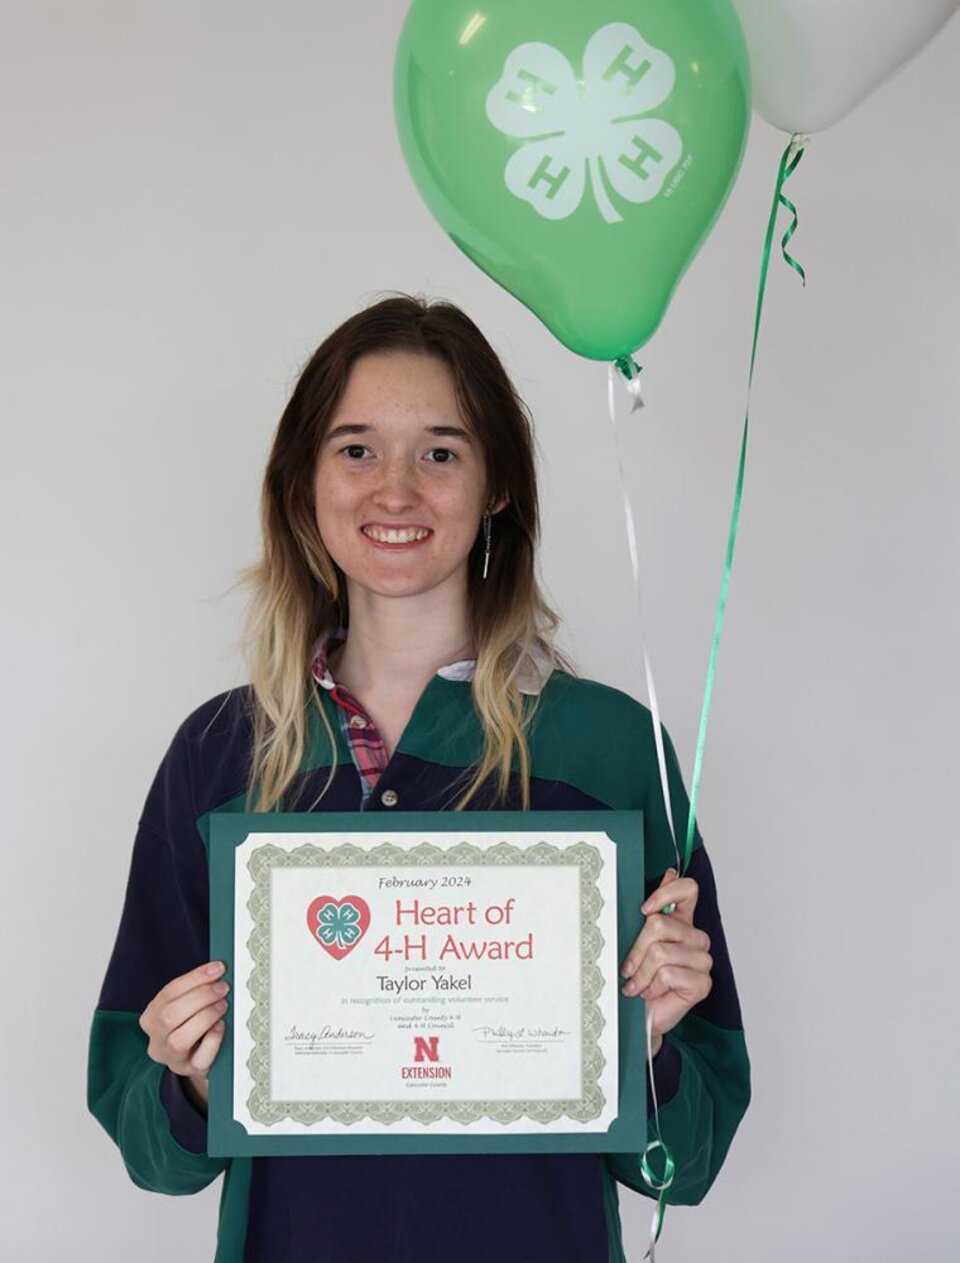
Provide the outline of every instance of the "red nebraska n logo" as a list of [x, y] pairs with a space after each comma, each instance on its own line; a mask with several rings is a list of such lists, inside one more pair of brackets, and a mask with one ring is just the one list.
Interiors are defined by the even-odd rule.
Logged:
[[427, 1038], [420, 1036], [415, 1036], [415, 1051], [414, 1058], [415, 1062], [421, 1062], [425, 1059], [435, 1062], [439, 1061], [438, 1041], [440, 1037], [434, 1036]]

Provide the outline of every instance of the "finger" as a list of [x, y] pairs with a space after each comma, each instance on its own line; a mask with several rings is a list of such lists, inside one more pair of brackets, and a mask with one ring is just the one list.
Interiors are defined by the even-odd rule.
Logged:
[[[659, 885], [660, 887], [672, 881], [679, 876], [678, 871], [670, 866], [662, 876]], [[675, 903], [671, 902], [664, 906], [662, 910], [665, 916], [671, 914], [675, 909]]]
[[644, 901], [641, 906], [641, 912], [648, 913], [658, 911], [671, 902], [695, 903], [698, 892], [698, 884], [694, 879], [687, 877], [678, 877], [673, 870], [669, 869], [664, 875], [659, 886]]
[[658, 977], [664, 968], [678, 966], [707, 974], [712, 970], [713, 961], [709, 953], [682, 943], [659, 940], [650, 946], [639, 969], [629, 981], [628, 986], [632, 989], [626, 994], [636, 994], [643, 993], [649, 998], [648, 990]]
[[691, 924], [699, 892], [698, 884], [693, 878], [679, 877], [661, 885], [641, 905], [641, 912], [648, 916], [660, 911], [669, 904], [674, 903], [677, 907], [670, 915], [677, 916]]
[[221, 1019], [204, 1035], [190, 1059], [190, 1064], [196, 1072], [204, 1074], [208, 1072], [220, 1049], [225, 1031], [225, 1024]]
[[[195, 1047], [202, 1039], [213, 1025], [222, 1018], [228, 1003], [222, 1000], [206, 1008], [172, 1032], [166, 1041], [169, 1059], [166, 1064], [181, 1066], [190, 1060]], [[177, 1073], [190, 1073], [179, 1068]]]
[[644, 927], [624, 961], [620, 970], [622, 977], [630, 977], [636, 974], [649, 947], [653, 942], [660, 941], [681, 942], [692, 948], [697, 948], [705, 952], [710, 950], [711, 942], [707, 933], [675, 917], [653, 916], [648, 918]]
[[176, 999], [159, 1008], [156, 1015], [156, 1021], [162, 1033], [171, 1033], [205, 1008], [215, 1004], [229, 993], [229, 984], [222, 979], [214, 983], [208, 983], [195, 988]]
[[648, 1003], [658, 999], [671, 992], [691, 1008], [707, 996], [712, 988], [712, 976], [699, 970], [690, 969], [680, 965], [670, 964], [661, 969], [645, 992], [643, 998]]
[[182, 975], [175, 978], [164, 987], [154, 999], [163, 1005], [178, 998], [187, 992], [222, 975], [226, 969], [222, 961], [215, 961], [206, 963]]
[[713, 961], [710, 953], [681, 942], [659, 940], [650, 944], [636, 972], [621, 989], [625, 995], [643, 994], [649, 999], [648, 991], [658, 974], [664, 967], [677, 965], [706, 973], [711, 972]]

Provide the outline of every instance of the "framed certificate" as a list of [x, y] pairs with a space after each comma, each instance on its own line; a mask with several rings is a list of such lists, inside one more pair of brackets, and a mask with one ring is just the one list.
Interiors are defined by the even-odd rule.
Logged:
[[225, 1038], [211, 1072], [208, 1143], [210, 1155], [577, 1151], [642, 1151], [646, 1144], [644, 1005], [620, 994], [619, 966], [640, 930], [643, 883], [642, 817], [639, 812], [497, 812], [212, 814], [210, 837], [212, 959], [224, 959], [231, 988]]

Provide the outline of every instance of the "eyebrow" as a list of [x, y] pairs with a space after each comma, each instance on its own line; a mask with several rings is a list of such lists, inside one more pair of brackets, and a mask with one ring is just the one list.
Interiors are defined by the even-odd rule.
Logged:
[[[473, 441], [470, 433], [462, 427], [447, 425], [433, 425], [424, 428], [424, 432], [435, 437], [446, 437], [459, 439], [469, 444]], [[337, 426], [327, 434], [325, 441], [329, 442], [336, 438], [368, 434], [375, 430], [375, 427], [367, 424], [343, 424]]]

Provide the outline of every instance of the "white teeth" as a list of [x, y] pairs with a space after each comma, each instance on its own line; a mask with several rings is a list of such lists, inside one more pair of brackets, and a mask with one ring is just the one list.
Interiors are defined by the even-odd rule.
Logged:
[[422, 528], [411, 528], [391, 529], [371, 526], [362, 528], [364, 533], [373, 540], [384, 543], [399, 544], [414, 542], [425, 538], [431, 533], [427, 530]]

